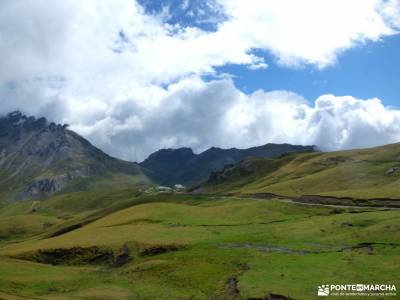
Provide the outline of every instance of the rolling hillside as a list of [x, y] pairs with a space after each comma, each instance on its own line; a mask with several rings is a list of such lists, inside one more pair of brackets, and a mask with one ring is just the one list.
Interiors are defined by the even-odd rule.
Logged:
[[400, 199], [400, 143], [370, 149], [322, 153], [308, 153], [292, 154], [276, 159], [260, 159], [252, 158], [235, 165], [228, 166], [221, 172], [213, 172], [205, 186], [205, 190], [210, 193], [242, 193], [246, 194], [257, 193], [271, 193], [288, 196], [315, 195], [327, 195], [341, 197], [368, 198], [387, 198]]
[[[87, 192], [75, 193], [54, 197], [41, 203], [32, 211], [30, 202], [19, 202], [0, 209], [3, 239], [0, 245], [0, 297], [11, 299], [16, 296], [38, 299], [156, 299], [268, 299], [267, 295], [281, 295], [279, 299], [315, 299], [316, 287], [323, 282], [372, 282], [378, 277], [384, 282], [392, 282], [399, 273], [399, 248], [398, 211], [340, 209], [285, 203], [278, 201], [257, 201], [250, 199], [231, 198], [217, 199], [210, 197], [169, 194], [147, 195], [132, 192], [108, 193], [103, 191], [96, 194]], [[11, 224], [12, 219], [6, 216], [13, 216], [14, 231], [4, 224]], [[87, 206], [75, 205], [84, 202]]]

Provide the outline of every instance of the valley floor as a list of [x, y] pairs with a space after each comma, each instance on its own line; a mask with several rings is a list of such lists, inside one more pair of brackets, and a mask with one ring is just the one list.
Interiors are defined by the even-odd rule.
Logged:
[[77, 193], [61, 196], [39, 203], [26, 202], [5, 206], [0, 209], [0, 299], [264, 299], [268, 292], [296, 299], [317, 299], [317, 286], [324, 284], [381, 283], [400, 285], [400, 211], [311, 206], [274, 200], [264, 201], [232, 197], [218, 198], [172, 194], [142, 195], [133, 191], [124, 191], [117, 194], [99, 193]]

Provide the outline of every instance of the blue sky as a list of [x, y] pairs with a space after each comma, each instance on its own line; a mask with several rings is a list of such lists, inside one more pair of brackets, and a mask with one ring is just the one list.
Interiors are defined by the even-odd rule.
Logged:
[[265, 52], [261, 53], [269, 64], [268, 69], [256, 70], [252, 71], [245, 67], [236, 65], [225, 66], [218, 69], [220, 72], [229, 73], [235, 76], [234, 81], [242, 90], [250, 93], [258, 89], [271, 90], [283, 89], [293, 91], [302, 95], [307, 99], [312, 100], [323, 94], [332, 93], [339, 96], [350, 95], [359, 98], [365, 99], [377, 97], [387, 105], [400, 107], [400, 35], [385, 38], [379, 42], [370, 42], [347, 51], [339, 55], [337, 64], [321, 70], [312, 66], [304, 66], [297, 69], [283, 67], [278, 64], [275, 58]]
[[[217, 72], [231, 74], [236, 85], [244, 92], [251, 93], [258, 89], [269, 90], [288, 90], [298, 93], [311, 101], [323, 94], [332, 93], [339, 96], [351, 95], [358, 98], [366, 99], [378, 97], [387, 105], [395, 107], [400, 107], [400, 34], [385, 37], [377, 42], [368, 41], [360, 43], [355, 47], [338, 54], [337, 62], [332, 66], [322, 69], [312, 65], [304, 65], [298, 68], [289, 68], [278, 63], [276, 57], [265, 51], [256, 49], [251, 51], [264, 59], [269, 66], [267, 69], [251, 70], [244, 65], [230, 64], [216, 68]], [[215, 31], [217, 25], [213, 22], [198, 22], [202, 20], [213, 19], [220, 21], [224, 20], [224, 15], [207, 4], [211, 1], [193, 1], [171, 0], [156, 1], [142, 0], [140, 2], [148, 13], [155, 14], [167, 14], [166, 21], [171, 24], [180, 24], [184, 26], [198, 27], [204, 30]], [[213, 78], [207, 75], [203, 78]]]

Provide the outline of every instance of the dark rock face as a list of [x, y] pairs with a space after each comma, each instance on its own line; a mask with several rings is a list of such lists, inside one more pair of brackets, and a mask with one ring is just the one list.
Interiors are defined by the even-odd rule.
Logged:
[[13, 112], [4, 117], [0, 117], [0, 200], [13, 200], [40, 199], [61, 191], [70, 183], [77, 180], [97, 176], [104, 176], [109, 173], [116, 172], [131, 174], [141, 174], [141, 169], [137, 164], [122, 161], [109, 156], [93, 146], [86, 140], [72, 131], [68, 130], [66, 125], [61, 125], [50, 123], [44, 118], [28, 117], [19, 112]]
[[55, 179], [57, 178], [50, 179], [46, 179], [34, 181], [29, 186], [27, 191], [33, 196], [39, 194], [40, 192], [49, 193], [49, 194], [57, 192], [62, 190], [64, 183], [64, 182], [67, 177], [63, 177], [65, 178]]
[[[149, 171], [146, 174], [156, 182], [162, 185], [172, 185], [176, 184], [193, 185], [206, 181], [212, 172], [222, 171], [225, 166], [235, 164], [248, 157], [278, 157], [285, 154], [293, 152], [307, 152], [314, 151], [314, 146], [298, 146], [286, 144], [267, 144], [263, 146], [246, 149], [224, 149], [213, 147], [199, 154], [194, 154], [192, 150], [188, 148], [172, 149], [165, 149], [157, 151], [140, 164]], [[250, 165], [243, 169], [243, 172], [252, 172]]]

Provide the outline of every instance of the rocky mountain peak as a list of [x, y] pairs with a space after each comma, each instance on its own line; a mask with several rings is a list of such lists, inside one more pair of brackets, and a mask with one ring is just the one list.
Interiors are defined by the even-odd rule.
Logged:
[[135, 163], [125, 162], [111, 157], [92, 145], [86, 140], [73, 131], [68, 130], [67, 125], [62, 125], [51, 122], [44, 118], [29, 117], [18, 111], [16, 111], [0, 118], [0, 167], [1, 171], [0, 178], [0, 199], [3, 194], [19, 199], [40, 198], [61, 191], [71, 183], [113, 173], [121, 173], [130, 175], [141, 174], [140, 168]]
[[37, 131], [47, 129], [53, 132], [58, 131], [62, 131], [66, 129], [68, 125], [63, 125], [50, 122], [44, 117], [38, 118], [31, 116], [28, 117], [19, 111], [15, 111], [10, 113], [3, 117], [0, 117], [0, 136], [4, 136], [6, 135], [11, 136], [15, 136], [22, 133], [24, 131], [30, 132], [31, 131]]

